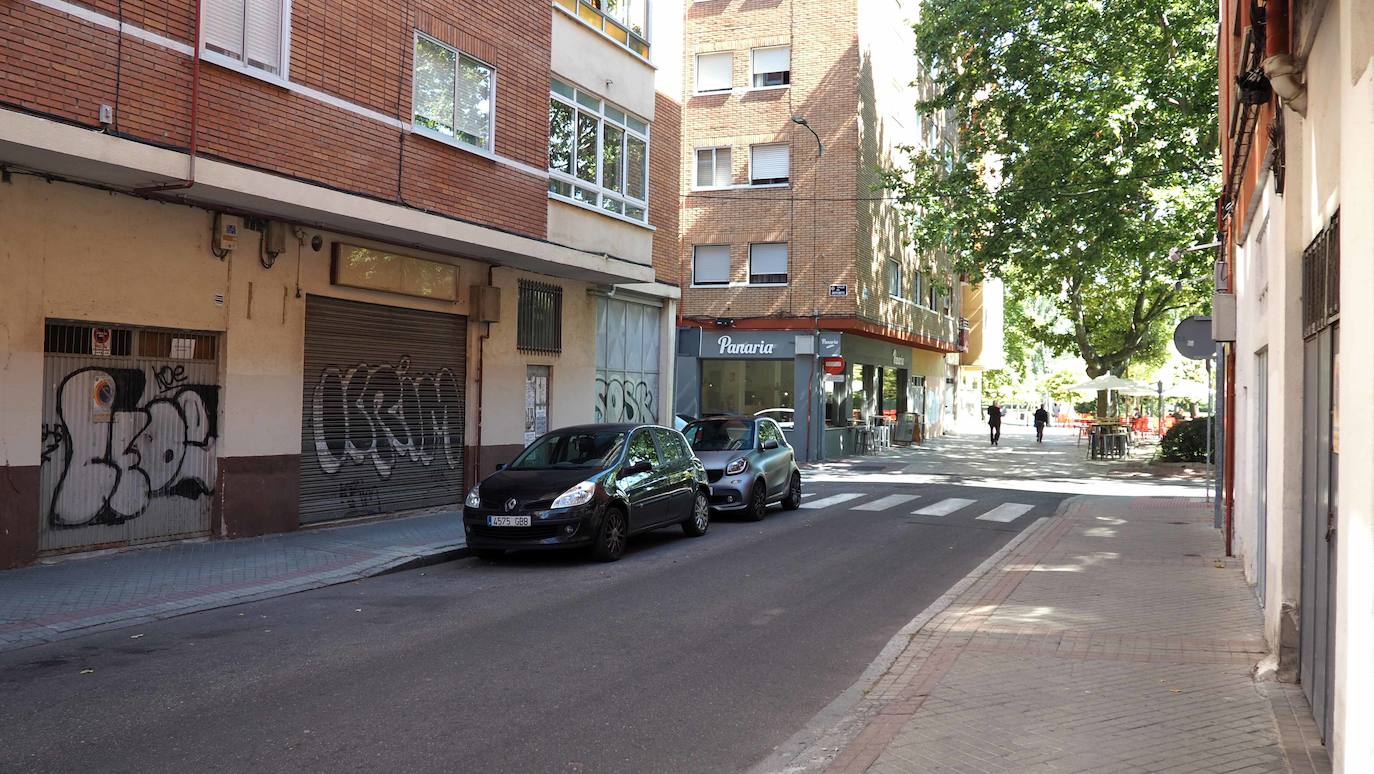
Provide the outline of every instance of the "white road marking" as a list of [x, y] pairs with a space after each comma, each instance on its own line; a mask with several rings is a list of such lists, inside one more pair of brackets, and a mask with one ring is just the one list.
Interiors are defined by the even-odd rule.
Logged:
[[978, 516], [976, 520], [983, 520], [1006, 523], [1014, 520], [1032, 509], [1032, 505], [1016, 503], [1004, 503], [982, 515]]
[[859, 493], [844, 493], [834, 495], [813, 501], [804, 503], [801, 507], [805, 509], [820, 509], [825, 508], [852, 500], [863, 496]]
[[973, 504], [976, 500], [957, 498], [950, 498], [940, 502], [912, 512], [917, 515], [936, 516], [946, 516], [967, 506]]
[[919, 498], [915, 495], [899, 494], [893, 494], [878, 499], [871, 502], [856, 506], [851, 510], [862, 511], [883, 511]]

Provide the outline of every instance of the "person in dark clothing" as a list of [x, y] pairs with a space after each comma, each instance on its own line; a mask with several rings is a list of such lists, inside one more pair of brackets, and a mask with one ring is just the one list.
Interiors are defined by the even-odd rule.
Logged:
[[1044, 430], [1050, 419], [1049, 414], [1043, 404], [1035, 411], [1033, 420], [1036, 432], [1037, 442], [1043, 442]]
[[1001, 407], [994, 401], [987, 410], [988, 416], [988, 423], [990, 427], [990, 439], [992, 445], [998, 445], [1000, 440], [1001, 423], [1003, 411]]

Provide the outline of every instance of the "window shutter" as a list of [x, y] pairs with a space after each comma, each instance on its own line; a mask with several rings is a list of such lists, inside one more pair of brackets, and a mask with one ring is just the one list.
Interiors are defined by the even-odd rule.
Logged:
[[244, 36], [245, 58], [247, 63], [273, 73], [281, 73], [282, 4], [280, 0], [245, 0], [247, 5], [246, 22], [246, 32]]
[[789, 146], [785, 144], [751, 146], [751, 168], [750, 173], [751, 181], [781, 179], [787, 179], [789, 175]]
[[790, 70], [790, 47], [775, 47], [773, 48], [756, 49], [752, 51], [753, 61], [753, 73], [759, 73], [782, 72]]
[[697, 60], [697, 91], [704, 92], [729, 90], [732, 85], [732, 53], [728, 52], [698, 55]]
[[207, 47], [241, 60], [243, 56], [244, 10], [244, 0], [204, 0], [203, 12], [205, 17], [204, 24], [204, 34]]
[[788, 271], [788, 247], [786, 243], [751, 244], [750, 251], [750, 275], [778, 274], [785, 275]]
[[694, 269], [693, 280], [694, 284], [725, 284], [729, 282], [730, 276], [730, 258], [728, 245], [699, 245], [694, 247]]

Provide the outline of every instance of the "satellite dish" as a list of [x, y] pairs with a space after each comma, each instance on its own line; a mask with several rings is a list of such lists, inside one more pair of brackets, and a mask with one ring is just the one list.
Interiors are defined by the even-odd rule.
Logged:
[[1197, 360], [1210, 359], [1215, 353], [1216, 343], [1212, 337], [1211, 317], [1194, 315], [1186, 318], [1179, 322], [1174, 333], [1173, 340], [1176, 348], [1186, 358]]

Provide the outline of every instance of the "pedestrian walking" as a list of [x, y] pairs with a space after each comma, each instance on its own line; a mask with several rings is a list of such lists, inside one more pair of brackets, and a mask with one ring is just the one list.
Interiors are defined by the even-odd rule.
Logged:
[[1043, 404], [1035, 411], [1033, 420], [1037, 438], [1037, 442], [1043, 443], [1044, 430], [1049, 421], [1049, 414]]
[[1001, 407], [994, 401], [987, 410], [990, 435], [991, 445], [999, 445], [1003, 411]]

